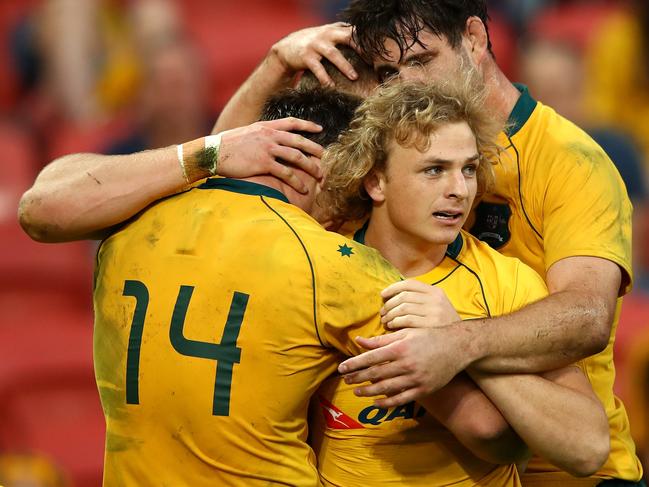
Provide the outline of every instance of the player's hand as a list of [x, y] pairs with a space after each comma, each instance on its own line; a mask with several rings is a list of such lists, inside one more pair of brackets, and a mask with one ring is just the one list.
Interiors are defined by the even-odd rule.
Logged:
[[319, 132], [323, 129], [317, 124], [292, 117], [270, 121], [264, 121], [222, 132], [217, 168], [217, 173], [223, 177], [241, 178], [267, 174], [275, 176], [299, 192], [303, 193], [307, 192], [307, 187], [296, 175], [295, 168], [299, 168], [319, 180], [323, 176], [320, 164], [323, 148], [318, 144], [302, 136], [288, 131]]
[[353, 67], [336, 47], [337, 44], [352, 45], [352, 28], [349, 24], [338, 22], [316, 27], [307, 28], [293, 33], [282, 39], [275, 44], [271, 51], [278, 59], [288, 72], [293, 73], [308, 69], [313, 73], [323, 86], [334, 86], [333, 82], [322, 65], [321, 60], [326, 58], [351, 80], [356, 80], [358, 76]]
[[347, 384], [361, 384], [369, 381], [371, 384], [361, 386], [354, 390], [355, 394], [362, 397], [386, 396], [375, 401], [376, 406], [386, 408], [405, 404], [437, 391], [468, 366], [473, 358], [470, 351], [472, 336], [463, 323], [459, 322], [444, 327], [426, 328], [406, 328], [387, 335], [370, 338], [356, 338], [357, 343], [369, 351], [342, 362], [338, 369]]
[[385, 303], [380, 312], [382, 322], [388, 329], [397, 329], [411, 327], [437, 327], [460, 321], [459, 316], [442, 289], [413, 279], [398, 282], [384, 289], [381, 293]]

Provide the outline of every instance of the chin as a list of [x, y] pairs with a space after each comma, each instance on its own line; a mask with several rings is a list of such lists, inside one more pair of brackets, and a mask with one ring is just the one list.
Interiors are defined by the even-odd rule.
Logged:
[[460, 232], [459, 228], [455, 230], [451, 229], [436, 230], [432, 236], [431, 234], [431, 238], [427, 239], [431, 244], [440, 245], [449, 245], [454, 242]]

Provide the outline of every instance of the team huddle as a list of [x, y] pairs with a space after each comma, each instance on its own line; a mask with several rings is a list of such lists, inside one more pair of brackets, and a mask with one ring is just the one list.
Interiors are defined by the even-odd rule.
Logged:
[[[210, 136], [175, 146], [123, 156], [81, 154], [62, 157], [43, 171], [21, 202], [21, 222], [44, 241], [102, 237], [95, 274], [94, 371], [106, 420], [104, 485], [477, 486], [543, 486], [644, 485], [623, 404], [613, 395], [613, 343], [621, 299], [631, 288], [631, 206], [619, 174], [604, 152], [579, 128], [533, 98], [524, 86], [509, 83], [491, 55], [485, 2], [351, 0], [345, 22], [298, 31], [278, 42], [225, 108]], [[72, 193], [79, 203], [65, 204]]]

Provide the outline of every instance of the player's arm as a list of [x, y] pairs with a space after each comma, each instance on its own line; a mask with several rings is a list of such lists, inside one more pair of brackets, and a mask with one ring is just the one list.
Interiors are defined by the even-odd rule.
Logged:
[[317, 124], [293, 118], [277, 120], [257, 123], [222, 133], [218, 154], [212, 152], [212, 157], [193, 157], [205, 146], [203, 138], [184, 144], [184, 171], [179, 161], [177, 147], [173, 146], [126, 155], [74, 154], [62, 157], [52, 162], [41, 171], [32, 187], [20, 198], [19, 217], [22, 227], [33, 239], [44, 242], [58, 242], [90, 238], [101, 238], [113, 226], [131, 217], [156, 200], [188, 188], [190, 184], [215, 173], [226, 177], [245, 177], [261, 174], [273, 174], [302, 193], [306, 188], [291, 167], [278, 161], [285, 161], [320, 178], [320, 168], [308, 154], [321, 157], [322, 146], [289, 131], [305, 131], [316, 132], [322, 129]]
[[486, 374], [469, 369], [469, 374], [497, 407], [508, 423], [528, 445], [531, 451], [574, 476], [589, 476], [598, 470], [608, 458], [610, 443], [607, 417], [604, 409], [581, 370], [574, 365], [541, 375], [525, 374]]
[[508, 316], [483, 323], [485, 330], [481, 335], [476, 366], [486, 371], [537, 372], [561, 367], [602, 351], [608, 345], [618, 297], [630, 288], [631, 230], [631, 206], [622, 182], [614, 166], [603, 151], [589, 139], [576, 134], [569, 145], [556, 145], [550, 141], [540, 149], [539, 160], [546, 160], [547, 179], [542, 196], [535, 193], [530, 203], [543, 218], [535, 224], [541, 227], [546, 274], [546, 282], [550, 295], [544, 299]]
[[338, 69], [352, 80], [356, 79], [357, 75], [352, 66], [335, 46], [339, 44], [349, 45], [351, 41], [351, 26], [339, 22], [305, 29], [293, 33], [274, 44], [262, 62], [238, 90], [226, 105], [218, 119], [213, 130], [214, 133], [248, 124], [258, 119], [261, 110], [268, 97], [279, 90], [292, 86], [297, 73], [307, 69], [313, 72], [323, 85], [330, 87], [333, 83], [320, 61], [325, 58], [332, 62]]
[[491, 463], [500, 464], [518, 463], [526, 460], [529, 456], [528, 448], [518, 434], [512, 429], [496, 406], [492, 402], [467, 374], [463, 372], [457, 376], [448, 384], [435, 393], [421, 398], [418, 402], [424, 406], [428, 412], [444, 426], [470, 451], [477, 457]]
[[459, 371], [471, 366], [480, 371], [498, 373], [536, 373], [563, 367], [601, 350], [606, 344], [621, 280], [619, 266], [604, 259], [588, 257], [570, 257], [559, 261], [550, 268], [547, 275], [550, 295], [509, 314], [487, 319], [448, 323], [453, 320], [450, 303], [443, 296], [434, 302], [429, 300], [427, 313], [436, 318], [432, 322], [412, 314], [409, 309], [407, 283], [398, 283], [385, 290], [390, 297], [386, 305], [389, 309], [384, 316], [387, 326], [395, 328], [414, 327], [400, 330], [392, 335], [359, 339], [359, 344], [369, 351], [342, 363], [340, 369], [350, 384], [372, 380], [374, 384], [360, 388], [362, 394], [375, 395], [376, 386], [388, 397], [381, 406], [388, 407], [414, 400], [441, 387]]
[[608, 260], [595, 257], [568, 257], [557, 262], [548, 269], [546, 280], [550, 295], [511, 314], [478, 323], [483, 328], [478, 346], [478, 357], [474, 362], [475, 367], [488, 372], [518, 372], [522, 373], [543, 371], [553, 367], [561, 367], [602, 351], [608, 343], [616, 307], [616, 302], [621, 284], [622, 274], [618, 265]]

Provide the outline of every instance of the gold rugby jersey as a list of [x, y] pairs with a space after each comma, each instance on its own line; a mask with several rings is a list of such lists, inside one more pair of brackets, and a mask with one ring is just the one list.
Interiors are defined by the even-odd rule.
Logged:
[[[555, 262], [570, 256], [592, 256], [607, 259], [619, 265], [623, 275], [620, 296], [630, 291], [632, 283], [631, 258], [631, 222], [632, 208], [619, 173], [603, 150], [583, 131], [548, 107], [533, 99], [525, 86], [518, 85], [521, 95], [510, 116], [508, 131], [502, 134], [500, 142], [507, 150], [495, 167], [496, 187], [477, 207], [471, 233], [506, 255], [518, 257], [545, 278], [546, 272]], [[605, 407], [609, 419], [611, 438], [611, 452], [608, 460], [596, 476], [636, 481], [642, 477], [642, 468], [635, 454], [635, 447], [630, 435], [628, 418], [623, 405], [612, 390], [615, 373], [613, 362], [613, 347], [621, 303], [619, 299], [608, 346], [604, 351], [585, 360], [586, 373], [593, 388]], [[558, 469], [536, 458], [529, 463], [527, 473], [553, 472], [543, 480], [549, 483], [552, 479], [568, 482], [567, 474], [560, 474]]]
[[99, 249], [94, 296], [95, 310], [94, 354], [96, 378], [106, 419], [105, 486], [186, 485], [197, 486], [320, 485], [313, 452], [306, 442], [308, 401], [321, 382], [335, 371], [343, 356], [359, 353], [354, 336], [384, 334], [378, 313], [382, 303], [379, 291], [402, 277], [374, 250], [322, 229], [314, 219], [292, 204], [278, 190], [248, 181], [216, 178], [188, 191], [156, 203], [106, 240]]
[[[311, 418], [312, 439], [323, 484], [329, 486], [349, 487], [370, 485], [377, 486], [515, 486], [520, 485], [515, 465], [495, 465], [478, 459], [462, 446], [452, 434], [416, 403], [388, 409], [374, 407], [372, 398], [358, 398], [353, 393], [354, 386], [348, 386], [340, 378], [334, 376], [326, 381], [313, 399]], [[444, 260], [435, 268], [417, 279], [442, 288], [462, 319], [478, 319], [512, 312], [547, 295], [545, 284], [537, 273], [517, 259], [504, 256], [465, 232], [461, 232], [455, 242], [449, 246]], [[355, 234], [355, 240], [364, 241], [364, 227]]]

